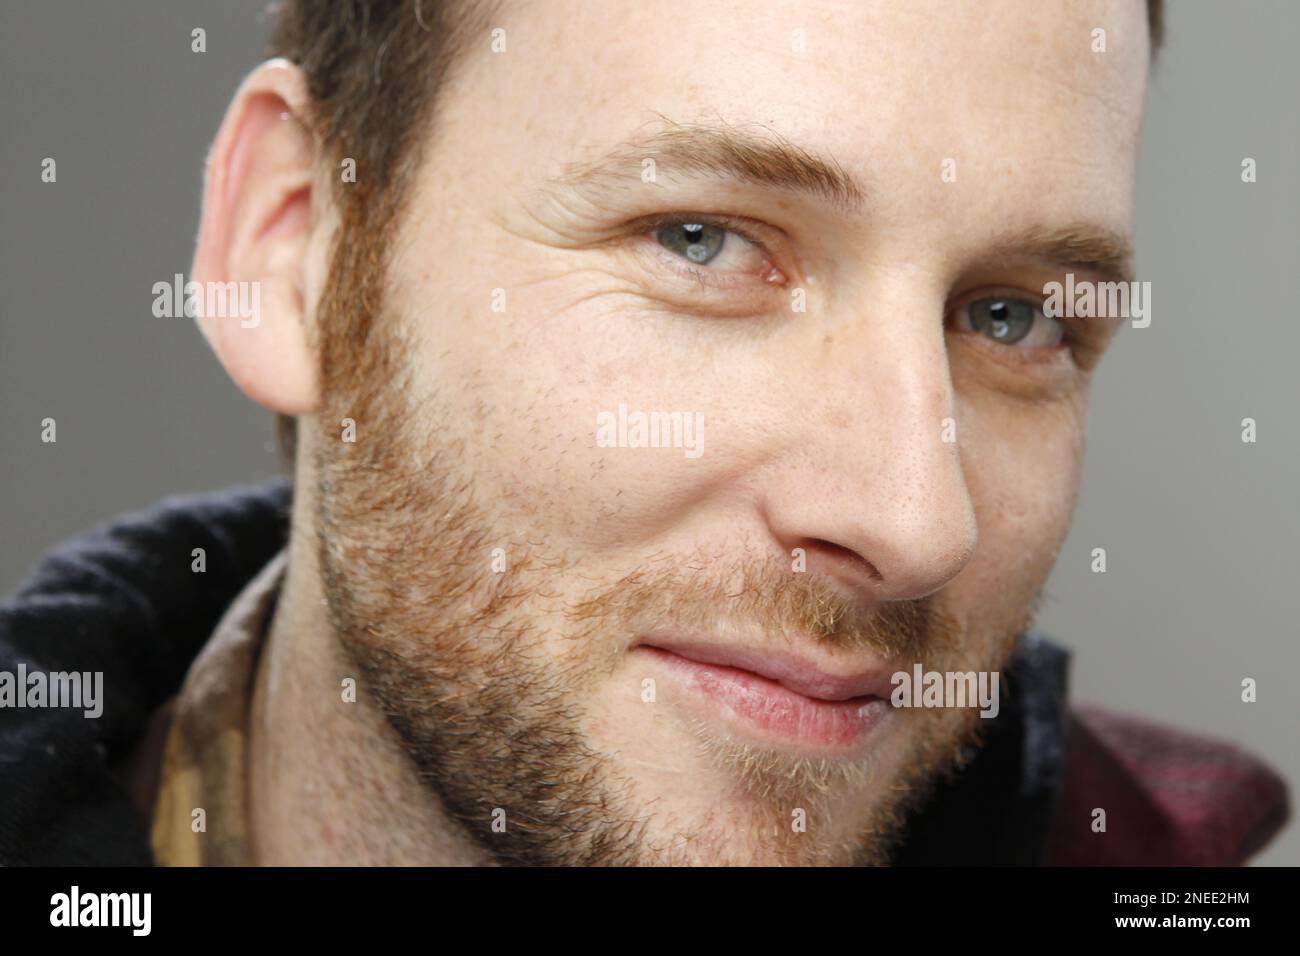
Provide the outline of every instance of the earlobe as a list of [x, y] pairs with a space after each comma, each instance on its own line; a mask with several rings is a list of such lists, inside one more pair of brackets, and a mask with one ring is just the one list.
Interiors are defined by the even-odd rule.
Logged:
[[305, 119], [308, 102], [305, 81], [299, 69], [283, 60], [262, 64], [247, 77], [232, 101], [210, 153], [206, 171], [201, 222], [192, 271], [192, 301], [202, 331], [233, 381], [253, 400], [270, 409], [293, 416], [313, 413], [318, 401], [316, 367], [307, 330], [314, 306], [306, 294], [307, 257], [312, 253], [314, 142]]

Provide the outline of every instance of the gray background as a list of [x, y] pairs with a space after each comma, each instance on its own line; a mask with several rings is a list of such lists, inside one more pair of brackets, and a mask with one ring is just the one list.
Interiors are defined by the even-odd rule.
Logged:
[[[1041, 626], [1075, 649], [1075, 695], [1238, 742], [1270, 759], [1295, 786], [1300, 779], [1299, 645], [1300, 437], [1295, 369], [1300, 343], [1295, 281], [1300, 253], [1300, 57], [1300, 5], [1290, 1], [1232, 3], [1170, 2], [1167, 46], [1153, 77], [1139, 178], [1139, 272], [1153, 287], [1151, 328], [1124, 331], [1096, 378], [1083, 492], [1077, 517], [1047, 591]], [[277, 472], [270, 418], [230, 386], [189, 320], [152, 317], [152, 283], [189, 270], [205, 150], [242, 75], [259, 60], [268, 28], [263, 1], [5, 2], [0, 13], [0, 430], [0, 592], [12, 589], [43, 550], [83, 528], [176, 491], [212, 488]], [[1300, 864], [1300, 829], [1292, 825], [1257, 862]], [[1258, 183], [1240, 183], [1240, 162], [1246, 155], [1258, 160]], [[40, 183], [40, 162], [47, 155], [57, 159], [58, 184]], [[1258, 703], [1239, 701], [1244, 676], [1259, 681]], [[40, 421], [57, 419], [58, 443], [40, 443]], [[1258, 421], [1258, 443], [1239, 441], [1243, 417]], [[1092, 548], [1107, 549], [1108, 573], [1090, 572]], [[207, 30], [207, 53], [190, 52], [190, 29]]]

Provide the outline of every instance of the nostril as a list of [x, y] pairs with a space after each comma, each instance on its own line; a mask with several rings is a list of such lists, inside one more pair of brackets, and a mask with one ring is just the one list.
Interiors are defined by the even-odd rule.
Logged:
[[850, 576], [866, 574], [872, 581], [883, 581], [883, 576], [873, 563], [855, 550], [824, 539], [814, 538], [805, 540], [803, 545], [810, 555], [817, 554], [824, 562]]

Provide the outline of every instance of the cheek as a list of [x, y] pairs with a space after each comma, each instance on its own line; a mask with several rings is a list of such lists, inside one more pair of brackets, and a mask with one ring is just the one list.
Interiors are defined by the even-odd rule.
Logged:
[[949, 596], [977, 614], [993, 615], [1001, 626], [1027, 611], [1049, 573], [1068, 530], [1077, 494], [1083, 452], [1086, 395], [1080, 393], [1061, 400], [1033, 405], [990, 398], [982, 404], [964, 403], [965, 439], [962, 443], [962, 460], [979, 528], [979, 542], [975, 557], [949, 588]]
[[[547, 551], [589, 555], [614, 543], [629, 547], [657, 532], [699, 494], [701, 476], [716, 458], [712, 453], [709, 428], [718, 403], [707, 393], [711, 377], [699, 366], [705, 359], [631, 328], [643, 318], [632, 310], [614, 307], [613, 296], [575, 302], [547, 294], [556, 284], [537, 283], [524, 292], [512, 292], [504, 312], [495, 314], [461, 299], [438, 317], [422, 318], [412, 299], [402, 302], [404, 320], [424, 329], [415, 339], [410, 355], [418, 429], [439, 447], [454, 449], [447, 460], [474, 488], [475, 496], [504, 535], [535, 545], [547, 541]], [[654, 412], [670, 417], [670, 428], [650, 434], [681, 439], [679, 446], [647, 447], [637, 441], [637, 416]]]

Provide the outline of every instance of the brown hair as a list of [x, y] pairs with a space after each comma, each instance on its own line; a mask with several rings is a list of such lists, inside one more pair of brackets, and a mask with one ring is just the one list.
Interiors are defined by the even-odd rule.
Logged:
[[[311, 114], [306, 118], [334, 167], [349, 157], [357, 162], [356, 184], [336, 179], [335, 197], [343, 213], [327, 295], [333, 295], [340, 306], [349, 296], [371, 298], [366, 308], [339, 311], [355, 316], [349, 329], [332, 330], [322, 336], [322, 389], [347, 361], [337, 352], [345, 347], [351, 359], [362, 353], [369, 330], [368, 318], [377, 312], [379, 289], [374, 286], [382, 272], [383, 238], [391, 227], [406, 182], [421, 160], [420, 139], [436, 108], [436, 98], [458, 56], [490, 28], [501, 0], [282, 0], [271, 7], [276, 24], [270, 43], [270, 55], [286, 58], [302, 68], [312, 100]], [[1147, 0], [1148, 23], [1153, 58], [1164, 38], [1163, 0]], [[280, 415], [277, 424], [279, 443], [287, 464], [292, 464], [296, 443], [296, 419]]]
[[[306, 120], [330, 165], [337, 169], [348, 158], [356, 163], [355, 183], [334, 177], [334, 197], [342, 219], [322, 300], [332, 315], [343, 316], [348, 327], [317, 330], [322, 390], [327, 394], [333, 378], [355, 364], [339, 353], [362, 357], [372, 315], [377, 314], [386, 238], [407, 181], [421, 160], [420, 133], [434, 112], [436, 96], [454, 63], [474, 37], [485, 34], [499, 2], [486, 0], [283, 0], [270, 8], [276, 22], [269, 53], [290, 60], [303, 70], [312, 103]], [[296, 452], [297, 420], [281, 414], [277, 418], [277, 437], [284, 464], [291, 469]], [[365, 370], [351, 368], [353, 378]], [[348, 299], [359, 307], [347, 309]]]

